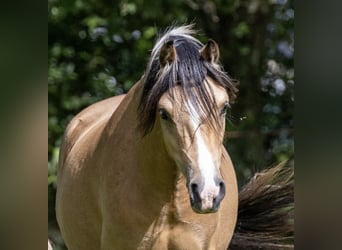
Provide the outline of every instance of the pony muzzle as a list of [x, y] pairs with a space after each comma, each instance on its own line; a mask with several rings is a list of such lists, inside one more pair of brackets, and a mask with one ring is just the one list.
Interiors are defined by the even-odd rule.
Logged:
[[217, 212], [220, 206], [220, 204], [223, 199], [225, 195], [225, 183], [221, 180], [217, 184], [209, 186], [202, 185], [195, 182], [190, 183], [189, 186], [190, 200], [191, 206], [194, 212], [199, 213], [210, 213]]

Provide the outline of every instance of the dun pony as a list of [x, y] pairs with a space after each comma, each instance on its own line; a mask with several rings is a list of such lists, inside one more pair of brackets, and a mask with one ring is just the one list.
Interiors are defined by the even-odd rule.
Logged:
[[[226, 114], [237, 93], [234, 81], [228, 76], [219, 62], [219, 48], [217, 43], [210, 38], [205, 45], [193, 37], [194, 33], [193, 25], [172, 28], [160, 37], [155, 45], [143, 76], [127, 94], [113, 97], [91, 105], [73, 118], [66, 129], [61, 146], [57, 182], [56, 214], [62, 235], [69, 250], [100, 249], [104, 250], [119, 249], [161, 250], [174, 249], [203, 250], [222, 250], [227, 249], [234, 233], [238, 212], [242, 221], [245, 215], [251, 215], [238, 210], [238, 190], [234, 168], [229, 155], [223, 144], [225, 130]], [[245, 224], [247, 229], [252, 227], [243, 222], [238, 229]], [[260, 194], [260, 204], [264, 203]], [[239, 246], [238, 237], [235, 241]]]

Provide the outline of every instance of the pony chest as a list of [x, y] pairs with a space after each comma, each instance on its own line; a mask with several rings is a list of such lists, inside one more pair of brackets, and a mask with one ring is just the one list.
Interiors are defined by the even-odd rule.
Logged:
[[[165, 205], [162, 210], [159, 217], [155, 219], [148, 229], [139, 245], [138, 249], [178, 249], [206, 249], [211, 241], [217, 227], [217, 219], [213, 218], [214, 216], [207, 217], [205, 214], [200, 220], [197, 214], [192, 214], [193, 216], [189, 218], [189, 214], [180, 215], [175, 213], [173, 206]], [[204, 221], [209, 219], [210, 221]]]

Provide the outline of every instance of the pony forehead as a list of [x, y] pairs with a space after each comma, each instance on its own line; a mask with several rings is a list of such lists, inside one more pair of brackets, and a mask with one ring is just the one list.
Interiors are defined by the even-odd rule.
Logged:
[[[170, 107], [175, 106], [175, 104], [185, 105], [185, 104], [189, 105], [189, 100], [188, 99], [185, 95], [187, 94], [186, 93], [181, 85], [177, 85], [172, 87], [163, 94], [162, 95], [159, 101], [159, 106], [164, 107]], [[212, 101], [213, 101], [219, 105], [225, 102], [229, 102], [229, 97], [227, 92], [226, 89], [221, 86], [215, 82], [216, 81], [209, 77], [206, 77], [204, 81], [203, 85], [207, 91]], [[191, 86], [189, 90], [189, 92], [195, 92], [195, 90], [196, 86]], [[196, 101], [201, 101], [201, 99], [196, 99]], [[194, 106], [190, 103], [192, 107]]]
[[[213, 120], [218, 121], [216, 115], [222, 107], [224, 103], [228, 102], [229, 98], [226, 89], [219, 85], [212, 79], [208, 77], [205, 81], [204, 85], [207, 91], [211, 104], [209, 107], [207, 103], [199, 103], [204, 101], [203, 98], [188, 98], [186, 92], [182, 88], [182, 86], [178, 85], [173, 87], [164, 93], [161, 97], [158, 104], [158, 108], [166, 110], [171, 115], [174, 122], [179, 122], [184, 123], [184, 121], [188, 121], [192, 120], [199, 124], [200, 124], [205, 120], [212, 120], [211, 128], [217, 129]], [[191, 88], [195, 88], [197, 86], [192, 86]], [[196, 90], [191, 91], [190, 88], [190, 92], [195, 92]]]

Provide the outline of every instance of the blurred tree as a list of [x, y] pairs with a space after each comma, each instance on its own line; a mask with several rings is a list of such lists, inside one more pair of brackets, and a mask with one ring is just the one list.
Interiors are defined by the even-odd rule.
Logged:
[[66, 1], [48, 0], [49, 48], [48, 54], [49, 74], [48, 80], [49, 88], [49, 202], [49, 231], [57, 241], [57, 249], [63, 249], [59, 236], [55, 232], [56, 225], [54, 208], [56, 171], [58, 156], [58, 149], [64, 129], [71, 118], [81, 110], [92, 103], [107, 97], [127, 92], [134, 83], [141, 77], [158, 32], [171, 25], [195, 22], [199, 32], [198, 38], [205, 43], [207, 38], [214, 38], [221, 47], [221, 61], [229, 74], [240, 82], [238, 99], [231, 112], [230, 121], [227, 126], [227, 137], [226, 144], [236, 168], [240, 185], [255, 171], [293, 156], [293, 143], [294, 71], [293, 67], [294, 25], [294, 13], [293, 0], [234, 0], [230, 1], [210, 0], [175, 0], [171, 1], [139, 0], [120, 0], [116, 1], [96, 0], [84, 0]]

